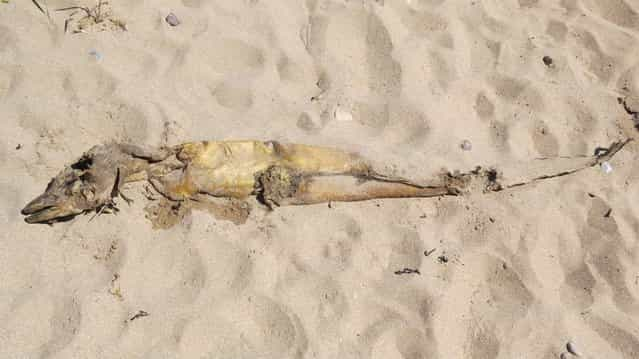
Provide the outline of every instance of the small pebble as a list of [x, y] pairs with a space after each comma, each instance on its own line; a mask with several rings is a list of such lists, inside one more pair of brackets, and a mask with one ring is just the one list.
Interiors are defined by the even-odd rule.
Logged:
[[177, 26], [181, 23], [180, 22], [176, 15], [172, 13], [170, 13], [166, 16], [165, 21], [171, 26]]
[[472, 145], [470, 141], [468, 140], [463, 140], [460, 146], [463, 151], [468, 151], [472, 150]]
[[102, 57], [101, 53], [94, 49], [92, 49], [89, 51], [89, 55], [93, 56], [98, 61], [102, 59]]
[[601, 163], [601, 167], [603, 171], [605, 174], [609, 174], [613, 171], [613, 167], [612, 166], [609, 162], [605, 161]]
[[542, 60], [543, 60], [544, 64], [549, 67], [553, 65], [553, 59], [549, 56], [544, 56]]
[[576, 349], [573, 343], [569, 341], [568, 343], [567, 341], [566, 347], [567, 351], [571, 354], [575, 356], [580, 357], [581, 356], [577, 350]]

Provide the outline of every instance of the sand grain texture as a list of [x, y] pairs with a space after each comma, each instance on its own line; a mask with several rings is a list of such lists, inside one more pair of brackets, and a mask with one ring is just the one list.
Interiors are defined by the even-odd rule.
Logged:
[[[585, 358], [639, 358], [639, 166], [636, 141], [612, 160], [613, 172], [607, 175], [597, 168], [496, 194], [437, 199], [382, 200], [253, 211], [242, 226], [196, 211], [170, 230], [155, 230], [144, 217], [145, 198], [139, 186], [123, 189], [135, 202], [129, 207], [122, 202], [119, 215], [83, 216], [54, 226], [26, 225], [19, 211], [60, 169], [94, 144], [110, 140], [156, 145], [211, 139], [267, 139], [332, 146], [359, 152], [404, 177], [427, 180], [443, 168], [466, 171], [478, 165], [526, 171], [525, 163], [539, 157], [589, 155], [597, 147], [638, 134], [631, 117], [616, 98], [639, 96], [639, 4], [629, 0], [418, 0], [336, 1], [253, 0], [111, 1], [113, 15], [126, 23], [126, 30], [64, 34], [65, 13], [51, 10], [77, 4], [67, 0], [47, 0], [51, 21], [28, 1], [0, 2], [0, 171], [0, 358], [558, 358], [570, 340]], [[171, 11], [181, 22], [173, 28], [164, 19]], [[464, 139], [473, 144], [469, 152], [459, 148]], [[421, 273], [394, 274], [407, 268]], [[150, 315], [130, 320], [141, 310]]]

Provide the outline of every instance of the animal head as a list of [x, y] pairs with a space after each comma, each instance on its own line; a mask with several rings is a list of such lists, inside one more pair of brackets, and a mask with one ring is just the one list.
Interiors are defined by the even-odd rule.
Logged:
[[111, 204], [113, 197], [117, 195], [119, 186], [122, 182], [121, 165], [118, 160], [122, 158], [110, 150], [110, 145], [93, 147], [74, 163], [67, 167], [51, 180], [43, 193], [27, 204], [21, 212], [26, 216], [25, 221], [29, 223], [53, 223], [68, 220], [79, 214], [98, 209]]

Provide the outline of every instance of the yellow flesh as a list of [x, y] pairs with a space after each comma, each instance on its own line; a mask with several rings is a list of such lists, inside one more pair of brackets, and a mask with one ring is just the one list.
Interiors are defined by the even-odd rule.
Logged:
[[259, 141], [226, 141], [222, 142], [197, 142], [183, 144], [177, 158], [188, 163], [187, 169], [179, 182], [167, 188], [170, 192], [184, 196], [188, 196], [198, 191], [206, 192], [215, 195], [241, 198], [250, 195], [254, 188], [255, 174], [265, 170], [270, 166], [277, 165], [293, 169], [305, 174], [321, 173], [326, 174], [338, 174], [342, 173], [363, 174], [368, 170], [369, 166], [362, 158], [357, 155], [330, 148], [296, 144], [284, 144], [274, 145]]

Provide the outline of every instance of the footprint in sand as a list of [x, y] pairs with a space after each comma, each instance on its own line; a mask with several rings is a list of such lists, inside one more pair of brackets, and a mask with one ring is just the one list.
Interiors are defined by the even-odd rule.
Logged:
[[14, 31], [8, 27], [0, 25], [0, 55], [2, 55], [3, 63], [21, 63], [15, 59], [20, 57], [20, 53], [17, 46], [17, 37]]
[[487, 282], [489, 286], [490, 294], [495, 305], [499, 307], [499, 310], [509, 314], [514, 321], [523, 319], [534, 300], [534, 295], [526, 286], [519, 275], [513, 267], [508, 266], [504, 267], [503, 262], [496, 258], [491, 258], [492, 264], [487, 266], [490, 273], [487, 273]]
[[572, 153], [587, 153], [592, 151], [587, 142], [586, 139], [591, 137], [595, 132], [598, 126], [598, 119], [589, 107], [577, 100], [571, 100], [566, 102], [569, 107], [568, 112], [568, 116], [575, 119], [574, 124], [569, 128], [574, 134], [571, 141], [567, 145], [566, 150]]
[[253, 97], [250, 88], [244, 84], [240, 84], [236, 82], [227, 81], [222, 83], [212, 90], [212, 93], [215, 97], [218, 103], [222, 106], [233, 110], [244, 111], [248, 110], [253, 105]]
[[596, 284], [596, 280], [592, 274], [588, 266], [582, 262], [581, 265], [565, 274], [565, 278], [560, 290], [560, 297], [565, 306], [573, 308], [582, 311], [587, 310], [594, 302], [592, 291]]
[[559, 151], [559, 143], [555, 136], [550, 132], [550, 130], [544, 121], [540, 120], [536, 120], [533, 124], [533, 126], [530, 130], [531, 135], [534, 146], [538, 153], [543, 157], [553, 157], [558, 155]]
[[[439, 37], [448, 32], [449, 23], [446, 19], [435, 13], [425, 8], [419, 9], [411, 8], [410, 5], [403, 1], [391, 1], [388, 5], [394, 9], [398, 15], [403, 25], [411, 31], [411, 34], [421, 37], [431, 39]], [[436, 6], [428, 6], [432, 8]]]
[[362, 230], [356, 220], [343, 214], [341, 217], [333, 216], [327, 219], [328, 223], [323, 224], [320, 228], [306, 227], [296, 236], [303, 238], [311, 235], [306, 231], [312, 231], [316, 235], [324, 238], [324, 241], [316, 243], [303, 243], [306, 249], [302, 252], [307, 252], [309, 255], [300, 256], [299, 259], [302, 264], [309, 267], [312, 271], [319, 273], [332, 273], [341, 272], [352, 266], [352, 259], [353, 253], [361, 243]]
[[23, 82], [24, 75], [22, 66], [18, 65], [23, 61], [18, 60], [21, 55], [17, 45], [17, 38], [15, 32], [7, 26], [0, 25], [0, 59], [2, 60], [0, 66], [0, 101], [14, 94]]
[[473, 357], [480, 358], [498, 358], [501, 346], [496, 332], [495, 325], [491, 323], [481, 322], [476, 322], [469, 328], [467, 342], [468, 347], [469, 345], [468, 353], [472, 353]]
[[[255, 277], [255, 271], [254, 262], [249, 254], [245, 249], [238, 247], [235, 243], [220, 240], [200, 243], [197, 248], [197, 255], [200, 257], [202, 266], [200, 271], [203, 285], [206, 284], [206, 290], [213, 295], [221, 297], [228, 295], [233, 296], [238, 295], [244, 291], [249, 287]], [[206, 234], [198, 234], [203, 236]]]
[[469, 319], [472, 324], [466, 333], [466, 344], [468, 348], [468, 352], [479, 358], [496, 358], [502, 350], [507, 352], [512, 350], [508, 342], [503, 341], [501, 333], [505, 330], [510, 331], [529, 326], [528, 313], [535, 300], [533, 292], [527, 288], [520, 274], [516, 271], [515, 267], [505, 266], [502, 260], [490, 255], [484, 255], [482, 258], [484, 273], [477, 273], [481, 284], [487, 286], [488, 291], [484, 293], [478, 292], [477, 296], [473, 295], [474, 299], [471, 303], [471, 312], [473, 316]]
[[[82, 323], [81, 306], [78, 298], [70, 296], [61, 297], [46, 289], [37, 290], [33, 288], [25, 292], [17, 301], [12, 304], [8, 315], [2, 317], [3, 325], [0, 329], [0, 343], [2, 347], [2, 356], [6, 358], [43, 357], [54, 357], [76, 339]], [[34, 283], [39, 280], [34, 277]], [[60, 357], [69, 357], [65, 354]]]
[[189, 8], [198, 8], [202, 7], [204, 0], [182, 0], [182, 4], [186, 7]]
[[628, 93], [639, 93], [639, 64], [634, 64], [623, 71], [619, 77], [617, 81], [617, 88], [623, 89], [627, 89]]
[[[199, 315], [195, 318], [186, 322], [183, 327], [177, 328], [174, 335], [180, 339], [178, 343], [178, 357], [189, 358], [213, 358], [220, 353], [224, 353], [227, 358], [250, 358], [258, 355], [258, 348], [256, 348], [256, 343], [249, 342], [243, 333], [242, 327], [246, 328], [247, 326], [252, 325], [247, 330], [256, 331], [261, 329], [254, 326], [251, 322], [249, 318], [234, 319], [230, 320], [217, 315], [208, 310]], [[237, 312], [237, 307], [229, 310], [229, 312]]]
[[82, 316], [81, 315], [81, 308], [77, 298], [73, 297], [66, 297], [56, 300], [52, 316], [50, 322], [52, 327], [51, 331], [53, 334], [50, 338], [41, 348], [40, 357], [52, 357], [72, 342], [80, 328]]
[[368, 358], [393, 358], [397, 357], [408, 358], [438, 358], [437, 346], [433, 338], [420, 327], [412, 325], [410, 318], [403, 318], [401, 314], [391, 308], [373, 304], [365, 304], [352, 313], [353, 318], [349, 320], [357, 323], [355, 327], [351, 329], [351, 334], [343, 339], [340, 348], [340, 357], [344, 357], [346, 353], [356, 353], [357, 357]]
[[192, 304], [198, 297], [207, 281], [206, 268], [201, 256], [195, 248], [185, 248], [184, 243], [175, 241], [162, 241], [153, 244], [141, 259], [144, 264], [138, 271], [129, 275], [120, 277], [120, 287], [125, 296], [130, 292], [140, 293], [140, 304], [171, 306]]
[[384, 98], [390, 98], [398, 96], [401, 91], [401, 67], [399, 63], [394, 60], [392, 56], [393, 46], [388, 31], [382, 22], [375, 14], [357, 15], [366, 21], [366, 54], [369, 74], [368, 75], [368, 86], [374, 95]]
[[[200, 63], [205, 63], [207, 67], [220, 74], [231, 74], [249, 70], [254, 71], [261, 71], [264, 65], [265, 59], [265, 55], [262, 50], [247, 43], [241, 40], [229, 38], [211, 38], [210, 33], [209, 36], [202, 35], [198, 40], [198, 43], [190, 55], [197, 56], [197, 59], [191, 59]], [[207, 49], [212, 47], [224, 49], [224, 51], [208, 51]], [[213, 44], [209, 43], [212, 40]]]
[[301, 66], [297, 64], [288, 57], [286, 55], [282, 55], [276, 65], [277, 71], [279, 76], [282, 81], [287, 82], [302, 82], [305, 78], [303, 70]]
[[580, 10], [580, 6], [578, 0], [561, 0], [559, 3], [560, 7], [564, 9], [565, 13], [568, 17], [572, 17], [577, 15], [581, 12]]
[[[323, 333], [328, 336], [332, 336], [338, 333], [341, 324], [350, 311], [348, 299], [350, 295], [350, 291], [344, 290], [340, 285], [340, 279], [334, 275], [314, 272], [310, 267], [307, 267], [300, 263], [295, 263], [295, 273], [285, 279], [280, 280], [277, 285], [279, 292], [280, 298], [287, 298], [284, 300], [296, 313], [316, 313], [316, 322], [309, 330], [313, 332]], [[300, 301], [290, 300], [291, 298], [307, 297], [310, 300]]]
[[488, 98], [484, 92], [481, 92], [477, 94], [474, 107], [477, 114], [480, 119], [485, 120], [489, 120], [494, 115], [495, 111], [495, 107], [492, 101]]
[[631, 29], [635, 30], [639, 29], [639, 8], [635, 2], [624, 0], [609, 0], [604, 2], [596, 0], [582, 0], [580, 4], [593, 13], [599, 16], [603, 19], [623, 28]]
[[314, 134], [319, 132], [324, 126], [325, 122], [321, 120], [318, 116], [305, 112], [300, 114], [297, 120], [296, 125], [298, 128], [309, 134]]
[[339, 282], [335, 279], [329, 276], [318, 279], [318, 285], [312, 289], [317, 292], [318, 304], [318, 314], [319, 318], [318, 329], [326, 333], [337, 330], [340, 322], [349, 311], [349, 306], [347, 297], [348, 295], [344, 289], [340, 287]]
[[517, 79], [510, 77], [505, 76], [497, 75], [490, 82], [494, 89], [496, 96], [502, 99], [506, 100], [510, 102], [515, 102], [525, 89], [527, 84], [522, 80]]
[[[331, 85], [331, 91], [335, 91], [350, 99], [368, 95], [380, 100], [397, 97], [401, 90], [401, 66], [392, 58], [393, 45], [388, 31], [382, 22], [373, 11], [364, 6], [339, 6], [335, 4], [327, 7], [323, 14], [312, 14], [310, 21], [310, 33], [308, 37], [308, 44], [309, 52], [316, 63], [316, 67], [326, 74]], [[350, 34], [346, 42], [343, 34]]]
[[575, 58], [583, 67], [587, 73], [594, 75], [599, 82], [603, 84], [607, 84], [615, 74], [617, 67], [617, 62], [614, 57], [607, 55], [600, 45], [599, 41], [591, 31], [581, 28], [573, 28], [575, 42], [574, 46], [576, 47], [575, 53], [582, 55]]
[[629, 267], [624, 264], [630, 258], [630, 254], [625, 249], [625, 244], [613, 215], [611, 207], [598, 197], [594, 197], [588, 214], [587, 223], [580, 236], [583, 248], [587, 256], [587, 261], [604, 281], [612, 292], [612, 299], [618, 309], [623, 312], [629, 314], [639, 313], [639, 303], [628, 287], [627, 278], [635, 273], [627, 273]]
[[388, 272], [391, 273], [404, 268], [417, 269], [421, 268], [422, 261], [423, 259], [424, 245], [419, 235], [416, 231], [400, 228], [396, 230], [397, 237], [393, 240], [391, 252], [388, 259]]
[[379, 359], [396, 357], [407, 358], [430, 358], [434, 359], [438, 358], [436, 343], [429, 340], [423, 332], [416, 328], [407, 327], [409, 328], [397, 328], [380, 335], [377, 341], [373, 342], [370, 354], [370, 359]]
[[354, 103], [352, 114], [355, 121], [363, 126], [367, 130], [370, 135], [377, 137], [386, 143], [393, 144], [394, 146], [411, 147], [423, 145], [430, 133], [430, 122], [423, 113], [410, 104], [405, 102], [376, 103], [364, 102], [363, 101]]
[[546, 33], [552, 37], [557, 43], [562, 44], [565, 42], [566, 36], [568, 32], [567, 26], [562, 22], [555, 20], [550, 20], [547, 26]]
[[269, 344], [269, 348], [263, 348], [264, 350], [273, 354], [287, 353], [294, 357], [303, 357], [308, 348], [308, 340], [306, 332], [297, 315], [290, 311], [283, 305], [270, 298], [262, 296], [256, 296], [252, 302], [252, 318], [259, 328], [277, 328], [276, 331], [267, 330], [268, 335], [266, 339]]
[[633, 325], [631, 325], [632, 330], [624, 329], [597, 315], [592, 314], [585, 316], [585, 320], [588, 326], [603, 338], [617, 353], [621, 353], [624, 358], [635, 358], [639, 357], [639, 339], [631, 332], [635, 330]]
[[22, 81], [20, 71], [17, 67], [9, 66], [0, 66], [0, 99], [3, 99], [13, 94]]
[[533, 111], [542, 112], [544, 108], [544, 103], [543, 98], [538, 90], [531, 84], [519, 79], [501, 75], [497, 75], [490, 79], [489, 82], [493, 87], [496, 96], [513, 104], [523, 107], [528, 108]]
[[94, 116], [86, 120], [94, 123], [88, 127], [94, 130], [96, 134], [105, 138], [115, 138], [125, 142], [138, 143], [144, 143], [149, 135], [149, 125], [146, 114], [138, 108], [123, 101], [119, 101], [114, 99], [108, 103], [96, 103], [91, 106]]
[[540, 0], [518, 0], [520, 7], [525, 8], [530, 8], [535, 6], [538, 5], [539, 1]]
[[[238, 39], [222, 38], [217, 35], [207, 32], [198, 37], [192, 46], [177, 51], [174, 59], [169, 67], [168, 72], [175, 80], [173, 84], [180, 100], [185, 104], [208, 111], [199, 104], [214, 100], [224, 107], [243, 110], [247, 109], [253, 104], [253, 97], [247, 83], [234, 83], [229, 79], [236, 79], [240, 82], [242, 78], [254, 78], [260, 75], [264, 69], [265, 56], [262, 50]], [[225, 51], [207, 51], [211, 48], [221, 48]]]
[[65, 95], [69, 97], [71, 101], [80, 102], [91, 102], [98, 98], [108, 98], [114, 95], [118, 84], [116, 79], [106, 71], [99, 67], [93, 66], [90, 63], [83, 66], [76, 67], [72, 70], [61, 74], [62, 80], [62, 86]]
[[303, 357], [308, 349], [308, 341], [305, 329], [296, 315], [288, 310], [285, 306], [267, 297], [258, 295], [249, 295], [241, 300], [228, 300], [224, 302], [217, 303], [214, 310], [206, 310], [185, 325], [180, 335], [179, 350], [182, 357], [199, 357], [203, 354], [213, 357], [220, 353], [232, 358], [253, 358], [257, 357], [270, 358], [294, 358]]

